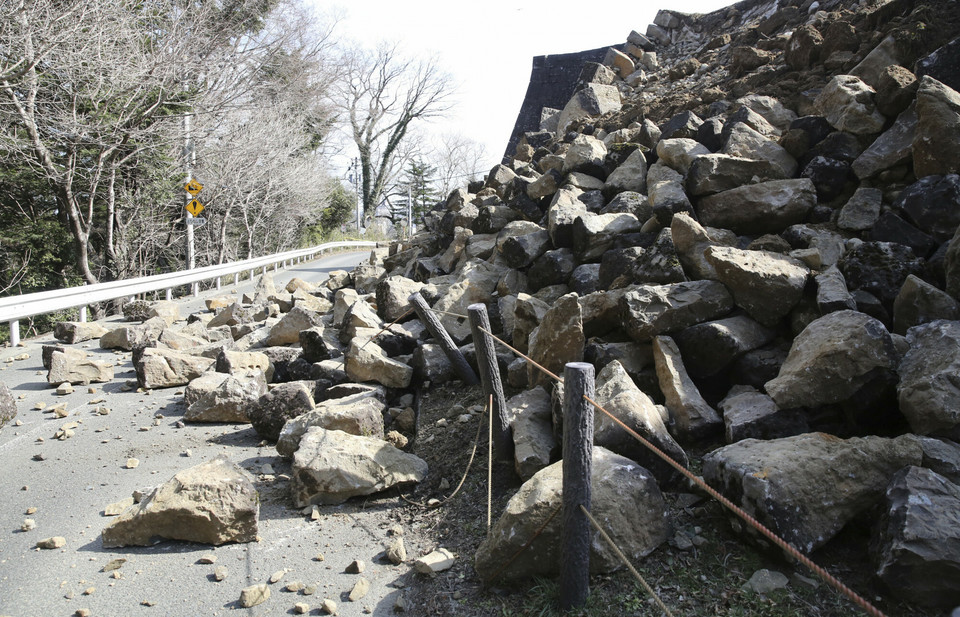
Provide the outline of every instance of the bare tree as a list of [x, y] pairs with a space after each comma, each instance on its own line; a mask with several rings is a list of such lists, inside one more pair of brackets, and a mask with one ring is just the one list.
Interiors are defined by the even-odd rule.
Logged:
[[400, 56], [396, 45], [381, 44], [375, 51], [351, 50], [343, 59], [343, 76], [335, 101], [345, 114], [351, 136], [359, 152], [361, 179], [361, 197], [365, 212], [372, 214], [386, 188], [402, 167], [398, 162], [398, 153], [414, 121], [438, 116], [448, 109], [451, 92], [451, 81], [434, 60], [421, 61], [405, 59]]
[[438, 193], [445, 198], [451, 191], [472, 181], [483, 177], [487, 170], [483, 166], [487, 153], [484, 145], [459, 133], [445, 133], [436, 141], [434, 149], [428, 154], [427, 158], [436, 168], [436, 178]]

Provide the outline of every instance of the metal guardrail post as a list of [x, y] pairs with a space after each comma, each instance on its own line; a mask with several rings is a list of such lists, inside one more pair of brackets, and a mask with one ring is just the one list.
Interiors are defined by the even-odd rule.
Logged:
[[584, 606], [589, 594], [589, 570], [591, 525], [581, 506], [589, 511], [591, 507], [591, 480], [594, 418], [593, 407], [584, 397], [595, 398], [594, 368], [590, 363], [572, 362], [565, 365], [564, 378], [562, 474], [563, 526], [559, 585], [560, 589], [560, 608], [564, 611]]
[[19, 320], [11, 320], [9, 323], [9, 333], [11, 346], [16, 347], [20, 343]]
[[81, 306], [79, 312], [79, 321], [84, 324], [87, 320], [87, 307], [85, 306]]

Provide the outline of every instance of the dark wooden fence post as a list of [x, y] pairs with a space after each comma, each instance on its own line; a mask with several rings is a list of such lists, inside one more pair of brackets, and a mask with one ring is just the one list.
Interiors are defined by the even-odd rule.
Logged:
[[564, 611], [584, 606], [589, 593], [589, 570], [591, 527], [588, 519], [579, 507], [591, 509], [591, 479], [594, 413], [592, 405], [585, 400], [583, 396], [594, 397], [594, 368], [590, 363], [574, 362], [566, 364], [564, 375], [564, 410], [562, 462], [563, 536], [560, 570], [560, 608]]
[[418, 291], [411, 295], [408, 300], [415, 310], [419, 317], [435, 340], [441, 347], [452, 364], [454, 369], [464, 383], [468, 385], [479, 385], [480, 381], [440, 321], [432, 311]]
[[468, 313], [484, 395], [484, 401], [489, 401], [492, 395], [493, 405], [491, 412], [491, 420], [493, 427], [493, 443], [497, 459], [509, 461], [512, 457], [510, 431], [508, 423], [506, 405], [494, 340], [490, 334], [491, 327], [485, 304], [475, 303], [468, 306]]

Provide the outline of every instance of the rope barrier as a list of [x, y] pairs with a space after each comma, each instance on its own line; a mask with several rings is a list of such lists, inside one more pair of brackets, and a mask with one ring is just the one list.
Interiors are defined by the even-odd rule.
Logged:
[[[701, 478], [695, 475], [663, 452], [589, 397], [583, 396], [586, 400], [620, 426], [641, 443], [716, 500], [806, 567], [873, 617], [887, 617], [884, 613], [875, 607], [868, 601], [811, 560], [798, 550], [710, 486]], [[545, 374], [562, 383], [562, 379], [524, 354], [520, 352], [490, 332], [480, 328], [495, 340], [523, 358]]]
[[633, 566], [613, 540], [599, 524], [588, 510], [581, 504], [579, 507], [593, 526], [607, 542], [622, 562], [629, 570], [647, 592], [656, 602], [664, 613], [669, 617], [673, 617], [672, 613], [646, 581]]

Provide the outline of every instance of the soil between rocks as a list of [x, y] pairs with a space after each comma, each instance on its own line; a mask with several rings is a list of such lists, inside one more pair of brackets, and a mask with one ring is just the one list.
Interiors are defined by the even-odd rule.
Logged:
[[[495, 615], [539, 616], [559, 615], [557, 581], [545, 579], [481, 581], [473, 567], [473, 557], [487, 530], [487, 424], [479, 412], [483, 404], [482, 389], [455, 382], [437, 386], [423, 394], [419, 409], [418, 430], [408, 449], [429, 463], [429, 475], [420, 485], [400, 491], [409, 501], [426, 503], [430, 499], [446, 500], [461, 481], [476, 439], [477, 452], [460, 490], [440, 507], [420, 507], [402, 500], [394, 514], [424, 553], [443, 546], [458, 557], [453, 568], [430, 577], [410, 572], [404, 583], [405, 614], [477, 617]], [[790, 562], [778, 549], [749, 541], [735, 531], [742, 524], [717, 503], [693, 492], [664, 494], [672, 514], [675, 535], [640, 563], [633, 564], [675, 616], [768, 616], [850, 617], [867, 614], [800, 564]], [[853, 522], [833, 541], [812, 555], [812, 559], [891, 617], [932, 617], [941, 613], [896, 601], [874, 576], [866, 548], [870, 522], [866, 518]], [[613, 574], [591, 577], [590, 598], [585, 608], [568, 614], [586, 616], [658, 617], [664, 613], [625, 568]], [[492, 523], [496, 521], [509, 499], [522, 484], [509, 463], [493, 464]], [[746, 587], [747, 581], [759, 569], [776, 570], [790, 578], [787, 588], [762, 596]], [[699, 474], [700, 457], [706, 452], [689, 452], [692, 470]], [[473, 411], [470, 422], [457, 422], [460, 416]]]

